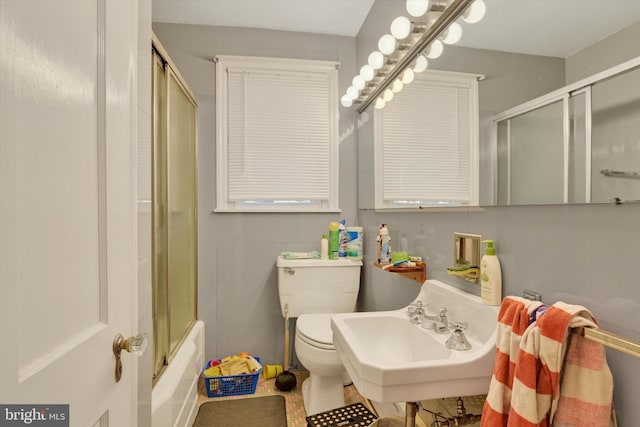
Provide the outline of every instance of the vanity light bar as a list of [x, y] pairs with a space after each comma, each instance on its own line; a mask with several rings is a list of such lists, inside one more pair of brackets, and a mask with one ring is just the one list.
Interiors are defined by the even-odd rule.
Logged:
[[398, 59], [397, 62], [374, 88], [364, 96], [364, 99], [357, 98], [354, 102], [357, 106], [356, 111], [360, 113], [364, 112], [368, 106], [372, 104], [405, 70], [410, 67], [412, 63], [420, 54], [424, 50], [446, 30], [453, 21], [454, 23], [475, 0], [453, 0], [432, 25], [427, 28], [426, 30], [414, 44], [409, 47], [405, 55]]

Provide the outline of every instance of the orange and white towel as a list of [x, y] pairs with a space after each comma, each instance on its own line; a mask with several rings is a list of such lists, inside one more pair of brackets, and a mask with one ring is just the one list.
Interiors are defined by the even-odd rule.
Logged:
[[516, 363], [519, 351], [521, 338], [530, 323], [531, 314], [543, 303], [512, 296], [504, 297], [498, 316], [496, 347], [496, 355], [490, 387], [484, 406], [481, 421], [481, 427], [497, 427], [506, 426], [510, 409], [512, 387]]
[[544, 427], [552, 425], [560, 427], [609, 427], [612, 405], [613, 379], [607, 364], [604, 348], [601, 344], [589, 341], [581, 336], [570, 333], [570, 328], [598, 327], [590, 312], [585, 307], [558, 302], [549, 308], [544, 315], [526, 330], [522, 337], [513, 380], [510, 409], [506, 427]]

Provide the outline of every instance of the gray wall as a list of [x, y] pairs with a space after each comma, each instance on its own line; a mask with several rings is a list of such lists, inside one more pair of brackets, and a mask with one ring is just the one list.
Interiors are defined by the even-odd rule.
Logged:
[[211, 358], [247, 351], [259, 356], [267, 363], [283, 363], [284, 345], [284, 324], [278, 299], [275, 260], [280, 252], [319, 250], [321, 235], [328, 232], [328, 223], [343, 218], [351, 225], [357, 224], [357, 155], [354, 129], [349, 127], [355, 120], [353, 109], [340, 109], [340, 200], [341, 214], [283, 214], [211, 213], [215, 206], [215, 66], [212, 58], [216, 55], [237, 55], [340, 61], [339, 88], [343, 93], [355, 74], [355, 38], [253, 29], [153, 23], [153, 29], [195, 94], [198, 99], [198, 240], [199, 244], [198, 303], [199, 316], [206, 324], [206, 357]]
[[640, 38], [640, 22], [628, 27], [595, 44], [590, 47], [579, 52], [566, 59], [566, 84], [570, 84], [575, 82], [640, 55], [640, 48], [637, 42]]

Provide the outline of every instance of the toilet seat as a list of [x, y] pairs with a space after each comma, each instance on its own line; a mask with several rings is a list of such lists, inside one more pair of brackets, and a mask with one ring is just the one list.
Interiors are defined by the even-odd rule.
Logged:
[[332, 340], [331, 319], [336, 313], [318, 313], [314, 314], [307, 314], [299, 316], [296, 323], [296, 333], [299, 338], [306, 343], [316, 348], [336, 351]]

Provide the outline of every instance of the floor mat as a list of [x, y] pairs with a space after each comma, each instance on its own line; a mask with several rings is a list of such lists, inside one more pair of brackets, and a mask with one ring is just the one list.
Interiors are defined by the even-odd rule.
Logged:
[[273, 396], [258, 397], [233, 400], [213, 401], [206, 402], [200, 405], [193, 427], [225, 426], [262, 427], [287, 427], [286, 411], [285, 406], [285, 397], [278, 395]]

